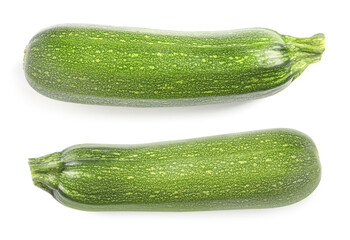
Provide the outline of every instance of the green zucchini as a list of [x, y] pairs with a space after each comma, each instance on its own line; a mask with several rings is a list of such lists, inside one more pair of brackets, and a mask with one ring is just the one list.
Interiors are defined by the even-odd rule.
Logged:
[[31, 86], [41, 94], [59, 100], [79, 103], [143, 107], [180, 106], [217, 103], [248, 100], [269, 96], [282, 90], [301, 74], [309, 64], [319, 61], [324, 50], [324, 34], [318, 34], [308, 38], [297, 38], [280, 34], [270, 29], [247, 29], [212, 32], [182, 32], [132, 28], [121, 28], [102, 26], [80, 25], [63, 25], [47, 29], [35, 35], [26, 48], [24, 62], [25, 75]]
[[29, 159], [29, 163], [34, 184], [52, 194], [60, 203], [73, 208], [90, 211], [140, 210], [147, 211], [187, 211], [278, 207], [294, 203], [308, 196], [319, 184], [321, 168], [317, 150], [312, 140], [307, 136], [297, 131], [289, 129], [271, 129], [235, 134], [231, 134], [177, 141], [135, 145], [109, 145], [85, 144], [73, 146], [63, 151], [36, 158]]

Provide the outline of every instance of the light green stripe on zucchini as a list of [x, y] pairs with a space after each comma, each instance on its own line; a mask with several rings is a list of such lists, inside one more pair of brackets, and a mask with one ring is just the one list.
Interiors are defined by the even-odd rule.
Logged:
[[39, 187], [51, 193], [59, 202], [70, 207], [90, 211], [140, 210], [151, 211], [187, 211], [278, 207], [294, 203], [306, 197], [315, 189], [319, 182], [321, 169], [316, 147], [311, 139], [302, 133], [288, 129], [271, 129], [244, 133], [223, 135], [193, 139], [136, 145], [109, 145], [87, 144], [73, 146], [61, 152], [54, 153], [40, 158], [34, 158], [29, 161], [34, 183]]
[[324, 35], [319, 34], [309, 38], [296, 38], [279, 34], [274, 31], [266, 29], [249, 29], [215, 32], [180, 32], [133, 28], [123, 28], [82, 25], [65, 25], [47, 29], [37, 34], [27, 46], [24, 62], [25, 74], [32, 87], [42, 94], [55, 99], [80, 103], [144, 107], [157, 106], [174, 106], [193, 105], [248, 100], [271, 95], [283, 89], [300, 74], [309, 64], [319, 61], [324, 50]]

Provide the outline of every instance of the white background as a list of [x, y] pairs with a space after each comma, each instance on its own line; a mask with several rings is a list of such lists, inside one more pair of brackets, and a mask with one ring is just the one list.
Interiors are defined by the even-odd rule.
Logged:
[[[349, 58], [350, 21], [348, 1], [333, 0], [253, 1], [154, 1], [150, 0], [132, 1], [79, 0], [41, 1], [5, 1], [1, 3], [0, 64], [1, 101], [0, 198], [1, 239], [220, 239], [350, 239], [349, 226], [350, 203], [349, 114], [350, 63]], [[264, 27], [273, 29], [281, 33], [301, 37], [307, 37], [320, 32], [326, 34], [326, 50], [321, 61], [312, 65], [294, 82], [286, 89], [274, 96], [245, 103], [176, 108], [131, 108], [85, 105], [61, 102], [44, 97], [33, 90], [26, 81], [22, 68], [23, 50], [33, 35], [44, 28], [60, 23], [83, 23], [193, 31], [200, 30], [224, 30], [251, 27]], [[36, 157], [61, 150], [71, 145], [81, 143], [140, 143], [196, 137], [278, 127], [293, 128], [304, 132], [313, 138], [319, 150], [323, 171], [320, 185], [308, 198], [294, 205], [274, 209], [176, 213], [140, 212], [84, 212], [64, 207], [49, 195], [32, 184], [27, 158]]]

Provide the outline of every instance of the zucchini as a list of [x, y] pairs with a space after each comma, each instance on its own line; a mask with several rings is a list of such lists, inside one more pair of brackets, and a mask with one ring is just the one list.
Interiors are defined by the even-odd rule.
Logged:
[[24, 69], [26, 77], [31, 86], [40, 93], [48, 97], [64, 101], [91, 104], [145, 107], [176, 106], [196, 105], [249, 100], [264, 97], [277, 93], [286, 87], [304, 71], [309, 64], [319, 61], [324, 50], [324, 34], [318, 34], [308, 38], [297, 38], [280, 34], [270, 29], [247, 29], [212, 32], [186, 32], [168, 31], [134, 28], [125, 28], [85, 25], [63, 25], [47, 29], [34, 36], [26, 48], [24, 60]]
[[82, 210], [93, 211], [137, 210], [150, 211], [182, 211], [261, 208], [278, 207], [294, 203], [308, 196], [319, 184], [321, 168], [317, 150], [312, 140], [307, 136], [297, 131], [289, 129], [271, 129], [235, 134], [231, 134], [177, 141], [135, 145], [109, 145], [87, 144], [73, 146], [63, 151], [50, 154], [42, 157], [29, 159], [29, 163], [34, 184], [52, 194], [54, 198], [66, 206]]

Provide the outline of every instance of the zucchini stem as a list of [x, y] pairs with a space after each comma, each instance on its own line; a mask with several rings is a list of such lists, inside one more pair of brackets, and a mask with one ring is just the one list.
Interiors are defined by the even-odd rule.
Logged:
[[53, 190], [57, 189], [58, 185], [59, 178], [59, 174], [63, 167], [61, 156], [60, 152], [54, 153], [37, 158], [29, 158], [29, 164], [31, 172], [33, 183], [40, 188], [52, 194], [53, 194]]
[[292, 36], [286, 35], [282, 35], [282, 38], [285, 42], [287, 46], [287, 51], [291, 60], [291, 67], [293, 75], [293, 80], [295, 80], [310, 64], [315, 63], [321, 60], [322, 55], [325, 49], [325, 34], [320, 33], [308, 38], [297, 38]]

